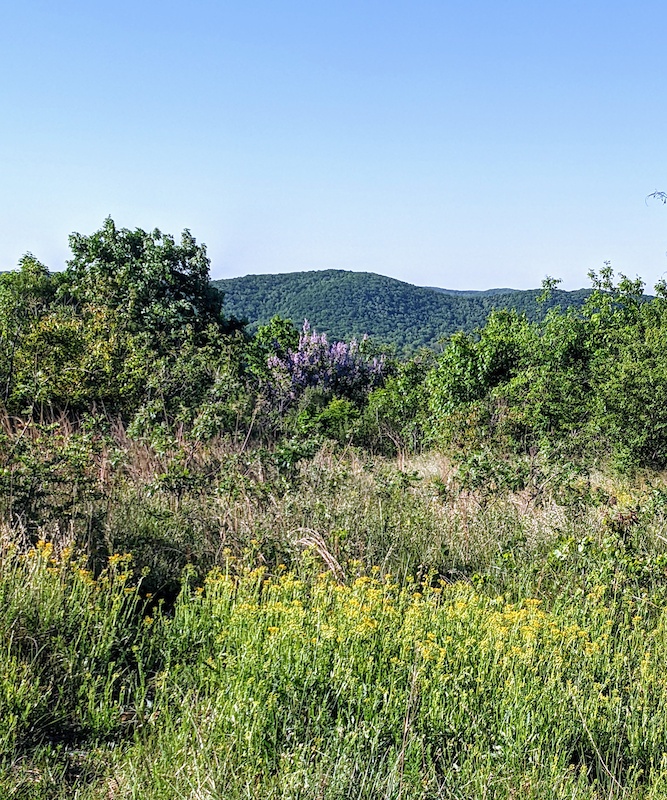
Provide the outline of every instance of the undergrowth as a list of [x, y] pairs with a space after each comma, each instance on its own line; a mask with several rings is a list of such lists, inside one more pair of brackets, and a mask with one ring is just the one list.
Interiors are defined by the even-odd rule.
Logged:
[[4, 525], [0, 550], [0, 797], [160, 800], [257, 797], [268, 798], [659, 798], [667, 795], [667, 581], [667, 492], [659, 475], [641, 480], [534, 470], [516, 489], [508, 478], [487, 492], [480, 482], [480, 465], [460, 465], [434, 453], [397, 462], [330, 445], [316, 451], [244, 448], [220, 441], [192, 447], [176, 437], [162, 446], [129, 441], [123, 430], [59, 430], [58, 454], [49, 433], [20, 429], [0, 487]]

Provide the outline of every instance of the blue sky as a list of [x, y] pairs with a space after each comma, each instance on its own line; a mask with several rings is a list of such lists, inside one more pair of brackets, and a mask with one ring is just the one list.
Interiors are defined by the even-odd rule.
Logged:
[[667, 272], [667, 207], [644, 199], [653, 189], [667, 190], [667, 85], [664, 61], [666, 2], [531, 2], [449, 1], [227, 2], [34, 2], [0, 4], [0, 269], [12, 268], [27, 250], [56, 270], [68, 258], [67, 234], [94, 232], [110, 214], [118, 225], [178, 233], [186, 227], [209, 248], [213, 277], [335, 267], [377, 272], [419, 284], [454, 288], [535, 287], [547, 273], [563, 279], [565, 289], [588, 285], [587, 272], [610, 260], [616, 269], [652, 284]]

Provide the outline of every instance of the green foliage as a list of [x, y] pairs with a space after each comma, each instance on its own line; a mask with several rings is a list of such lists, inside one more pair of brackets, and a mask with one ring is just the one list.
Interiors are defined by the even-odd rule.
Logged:
[[18, 271], [0, 274], [0, 383], [2, 391], [2, 398], [5, 404], [9, 402], [16, 384], [17, 356], [20, 352], [22, 343], [26, 335], [48, 306], [53, 294], [53, 287], [49, 277], [48, 270], [31, 255], [28, 254], [21, 259]]
[[430, 351], [422, 351], [419, 355], [408, 361], [397, 364], [393, 373], [389, 375], [383, 387], [376, 389], [369, 395], [367, 407], [364, 412], [364, 425], [359, 439], [366, 445], [384, 452], [403, 453], [418, 452], [425, 440], [424, 430], [428, 427], [425, 389], [424, 382], [434, 359]]
[[195, 438], [209, 438], [222, 432], [238, 431], [250, 416], [251, 401], [250, 388], [244, 378], [245, 340], [242, 334], [223, 334], [212, 326], [206, 333], [206, 343], [198, 345], [192, 338], [183, 343], [179, 350], [154, 359], [150, 374], [146, 378], [144, 386], [144, 401], [138, 408], [131, 425], [131, 435], [150, 439], [154, 425], [170, 428], [176, 423], [193, 430]]
[[[506, 294], [456, 298], [430, 290], [418, 328], [410, 322], [422, 294], [393, 295], [370, 276], [346, 278], [350, 298], [379, 317], [396, 301], [407, 323], [397, 334], [411, 346], [422, 339], [429, 302], [453, 310], [458, 330], [439, 355], [427, 350], [402, 361], [380, 358], [373, 382], [294, 380], [289, 397], [279, 398], [272, 369], [299, 349], [298, 333], [287, 319], [274, 317], [252, 337], [221, 315], [220, 297], [209, 290], [207, 254], [186, 232], [180, 244], [158, 232], [117, 230], [110, 220], [92, 237], [73, 236], [69, 270], [56, 276], [29, 255], [0, 282], [0, 638], [0, 797], [170, 800], [174, 797], [394, 798], [658, 798], [666, 795], [667, 490], [659, 473], [667, 464], [667, 288], [647, 300], [641, 282], [615, 276], [606, 264], [582, 306], [562, 310], [554, 280], [546, 281], [542, 311], [498, 309]], [[333, 273], [322, 273], [321, 290], [350, 334], [351, 325]], [[352, 348], [312, 335], [310, 342], [346, 361]], [[362, 364], [379, 354], [365, 341], [353, 355]], [[463, 330], [482, 306], [486, 309], [477, 331]], [[301, 373], [313, 367], [303, 347]], [[315, 362], [323, 376], [334, 360]]]
[[306, 393], [297, 413], [295, 422], [299, 433], [310, 435], [319, 435], [329, 438], [343, 444], [351, 442], [359, 415], [359, 411], [356, 405], [346, 398], [336, 397], [329, 399], [326, 394], [316, 391], [311, 391]]
[[39, 424], [27, 422], [15, 429], [5, 420], [5, 428], [0, 435], [0, 442], [4, 456], [0, 466], [0, 511], [3, 518], [20, 527], [26, 539], [33, 543], [48, 533], [62, 533], [66, 531], [89, 549], [92, 555], [96, 552], [100, 521], [97, 505], [102, 499], [97, 460], [103, 452], [105, 442], [91, 430], [72, 431], [66, 423]]
[[618, 331], [613, 343], [613, 359], [599, 351], [595, 355], [593, 366], [596, 389], [594, 397], [595, 411], [592, 423], [611, 451], [618, 465], [625, 468], [649, 467], [661, 469], [667, 464], [667, 418], [662, 400], [667, 387], [667, 318], [646, 321], [646, 314], [642, 314], [641, 324]]
[[432, 434], [443, 444], [476, 449], [491, 445], [505, 452], [527, 453], [533, 451], [568, 457], [604, 460], [610, 458], [620, 469], [663, 468], [667, 463], [665, 431], [667, 420], [659, 399], [665, 387], [667, 368], [665, 361], [665, 301], [660, 296], [647, 303], [641, 282], [621, 277], [616, 286], [609, 266], [598, 275], [592, 274], [594, 289], [581, 312], [551, 309], [542, 321], [532, 322], [515, 312], [494, 312], [476, 335], [460, 333], [453, 336], [426, 381]]
[[132, 622], [139, 596], [130, 584], [129, 557], [113, 556], [105, 570], [96, 580], [68, 550], [56, 555], [51, 544], [41, 543], [23, 555], [5, 547], [0, 566], [0, 626], [5, 644], [0, 659], [0, 732], [0, 761], [29, 743], [37, 744], [50, 738], [59, 740], [123, 735], [121, 712], [126, 705], [138, 709], [144, 698], [133, 649], [139, 634]]
[[509, 384], [519, 376], [524, 376], [533, 344], [534, 329], [526, 318], [513, 312], [494, 312], [485, 327], [480, 330], [478, 337], [463, 333], [455, 334], [427, 379], [430, 416], [435, 434], [443, 441], [469, 446], [471, 435], [483, 440], [500, 421], [503, 410], [495, 414], [494, 390]]
[[289, 319], [284, 319], [275, 315], [267, 324], [258, 327], [254, 337], [254, 344], [265, 356], [275, 355], [283, 359], [290, 350], [296, 350], [299, 343], [299, 332]]
[[460, 333], [454, 335], [439, 360], [437, 368], [429, 377], [431, 392], [431, 405], [434, 414], [444, 415], [461, 405], [483, 399], [490, 390], [514, 377], [523, 365], [522, 361], [530, 345], [527, 341], [533, 331], [526, 319], [513, 312], [493, 312], [477, 337], [470, 334]]
[[178, 340], [186, 330], [199, 337], [212, 325], [220, 327], [222, 323], [222, 295], [209, 284], [209, 263], [204, 246], [198, 245], [188, 230], [184, 231], [178, 245], [172, 236], [163, 234], [157, 229], [150, 233], [140, 230], [117, 229], [112, 219], [108, 218], [100, 230], [88, 237], [77, 233], [70, 235], [71, 258], [66, 273], [71, 295], [81, 303], [102, 306], [121, 313], [125, 325], [134, 333], [140, 332], [148, 336], [154, 345], [162, 348], [167, 347], [174, 337]]
[[213, 281], [224, 293], [229, 312], [250, 321], [253, 327], [265, 325], [275, 315], [293, 320], [299, 324], [306, 318], [318, 330], [337, 340], [359, 339], [365, 334], [382, 343], [394, 346], [401, 353], [412, 354], [425, 346], [435, 349], [450, 335], [459, 331], [472, 332], [484, 324], [490, 312], [495, 309], [513, 309], [533, 320], [541, 318], [548, 309], [557, 305], [580, 308], [584, 303], [590, 291], [565, 292], [556, 290], [546, 302], [539, 303], [540, 290], [521, 291], [503, 290], [488, 292], [447, 292], [416, 286], [379, 275], [338, 270], [325, 270], [277, 275], [249, 275], [244, 277]]
[[0, 276], [0, 382], [5, 409], [13, 414], [27, 412], [41, 418], [65, 412], [79, 414], [95, 408], [149, 420], [156, 410], [168, 425], [201, 419], [200, 428], [202, 435], [229, 425], [232, 418], [238, 421], [239, 405], [247, 404], [248, 387], [240, 379], [244, 357], [239, 341], [244, 341], [238, 321], [222, 319], [222, 295], [209, 284], [207, 251], [185, 230], [179, 245], [168, 235], [118, 229], [108, 218], [101, 230], [89, 236], [74, 233], [70, 239], [73, 255], [65, 272], [52, 275], [30, 255], [22, 259], [19, 271]]

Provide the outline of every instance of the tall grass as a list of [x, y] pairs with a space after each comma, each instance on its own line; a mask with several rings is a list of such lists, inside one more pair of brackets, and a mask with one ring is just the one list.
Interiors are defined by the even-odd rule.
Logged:
[[[122, 440], [122, 429], [103, 440], [88, 432], [59, 430], [65, 441], [53, 477], [38, 469], [40, 452], [56, 454], [46, 435], [22, 433], [23, 456], [4, 494], [5, 523], [0, 552], [0, 797], [158, 800], [232, 798], [586, 798], [667, 797], [667, 492], [659, 478], [629, 484], [603, 476], [571, 488], [567, 504], [557, 494], [475, 492], [463, 486], [448, 460], [432, 455], [400, 464], [327, 449], [285, 465], [285, 453], [237, 450], [222, 442], [192, 449], [183, 441], [161, 449]], [[62, 480], [69, 470], [80, 476], [76, 493]]]
[[78, 790], [79, 796], [146, 799], [242, 797], [403, 798], [458, 797], [662, 797], [667, 787], [667, 615], [659, 585], [638, 595], [636, 584], [611, 586], [602, 550], [577, 551], [589, 570], [587, 592], [573, 592], [574, 580], [547, 604], [534, 597], [512, 602], [460, 582], [451, 584], [428, 575], [421, 584], [403, 585], [377, 571], [341, 583], [330, 573], [303, 567], [301, 575], [288, 572], [273, 576], [235, 564], [211, 572], [201, 587], [185, 585], [171, 614], [139, 609], [121, 560], [114, 558], [108, 572], [95, 582], [66, 552], [60, 559], [43, 546], [20, 557], [9, 553], [2, 562], [3, 630], [9, 634], [2, 664], [3, 769], [0, 779], [8, 796], [28, 774], [34, 797], [55, 795], [54, 765], [62, 764], [60, 792]]
[[[137, 589], [130, 584], [129, 556], [114, 556], [96, 580], [69, 548], [57, 554], [50, 543], [41, 543], [22, 554], [6, 542], [0, 553], [0, 630], [3, 634], [0, 661], [0, 796], [14, 796], [25, 781], [38, 798], [42, 776], [51, 773], [62, 782], [72, 755], [82, 748], [89, 749], [91, 742], [115, 741], [126, 733], [125, 713], [140, 713], [146, 698], [145, 678], [138, 661], [142, 633], [135, 623], [139, 601]], [[25, 766], [56, 750], [61, 756], [48, 758], [44, 767]]]

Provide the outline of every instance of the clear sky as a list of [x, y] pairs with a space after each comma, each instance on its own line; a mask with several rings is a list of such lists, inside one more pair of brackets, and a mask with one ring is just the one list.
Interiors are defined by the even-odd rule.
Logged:
[[588, 285], [587, 272], [610, 260], [614, 268], [652, 284], [667, 272], [667, 207], [644, 199], [655, 189], [667, 190], [667, 87], [665, 57], [666, 1], [536, 0], [335, 0], [153, 1], [7, 0], [0, 6], [0, 269], [10, 269], [29, 250], [53, 269], [61, 268], [68, 256], [67, 234], [94, 232], [110, 214], [118, 225], [178, 233], [186, 227], [209, 248], [213, 277], [327, 268], [373, 271], [415, 283], [453, 288], [536, 287], [546, 274], [564, 279], [564, 289]]

